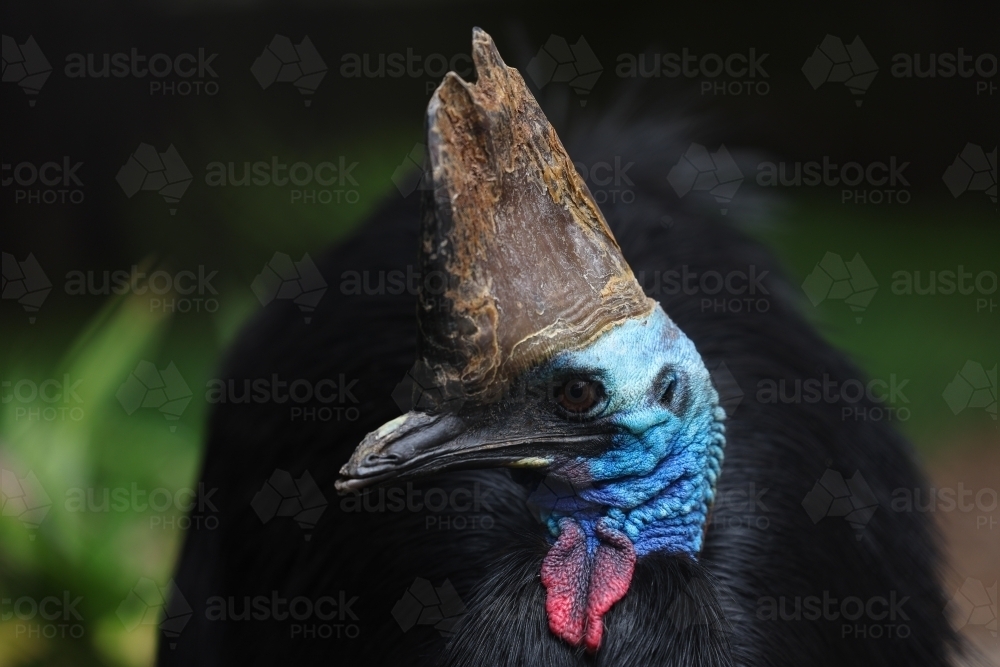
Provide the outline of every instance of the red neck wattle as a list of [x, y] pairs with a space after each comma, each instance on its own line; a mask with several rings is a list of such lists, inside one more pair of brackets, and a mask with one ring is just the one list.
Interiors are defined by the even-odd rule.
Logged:
[[541, 581], [547, 590], [546, 609], [551, 631], [574, 647], [583, 644], [588, 652], [594, 653], [600, 645], [603, 632], [603, 615], [628, 592], [636, 560], [633, 544], [625, 534], [601, 520], [596, 524], [597, 548], [593, 554], [588, 553], [586, 536], [577, 520], [567, 517], [559, 521], [560, 533], [558, 539], [544, 558], [541, 569]]

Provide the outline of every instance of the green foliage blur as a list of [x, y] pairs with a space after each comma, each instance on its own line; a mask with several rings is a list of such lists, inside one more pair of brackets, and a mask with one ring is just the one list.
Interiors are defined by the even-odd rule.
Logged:
[[[208, 404], [201, 389], [212, 376], [217, 360], [245, 318], [260, 307], [249, 288], [252, 274], [219, 294], [220, 309], [210, 317], [185, 321], [164, 312], [151, 312], [148, 298], [136, 296], [108, 298], [95, 317], [82, 324], [71, 309], [60, 310], [58, 298], [43, 308], [44, 318], [63, 321], [71, 334], [54, 341], [30, 335], [5, 342], [2, 360], [4, 377], [79, 382], [75, 394], [51, 406], [80, 410], [50, 419], [24, 414], [24, 408], [50, 405], [6, 402], [0, 415], [0, 463], [5, 470], [33, 471], [51, 501], [49, 511], [36, 526], [6, 516], [0, 522], [0, 583], [5, 591], [16, 580], [20, 596], [83, 597], [77, 608], [83, 621], [56, 621], [60, 632], [85, 632], [86, 642], [34, 637], [17, 617], [0, 622], [0, 665], [150, 665], [158, 628], [135, 617], [123, 602], [141, 577], [162, 583], [168, 581], [181, 544], [184, 498], [165, 511], [80, 511], [81, 489], [176, 490], [195, 488]], [[941, 394], [968, 359], [996, 363], [997, 312], [977, 312], [975, 296], [894, 295], [886, 277], [896, 270], [942, 270], [963, 265], [970, 270], [991, 266], [995, 260], [984, 238], [993, 222], [973, 207], [962, 217], [949, 210], [859, 213], [820, 201], [791, 202], [760, 235], [778, 251], [794, 281], [800, 284], [826, 252], [862, 255], [879, 282], [879, 290], [860, 318], [841, 301], [828, 300], [814, 307], [804, 301], [803, 308], [832, 340], [842, 347], [873, 377], [906, 380], [908, 419], [898, 424], [924, 454], [937, 454], [965, 434], [997, 427], [983, 410], [966, 410], [954, 415]], [[239, 253], [243, 244], [287, 245], [297, 233], [308, 239], [302, 246], [318, 248], [346, 234], [382, 196], [397, 196], [389, 181], [395, 161], [382, 155], [404, 155], [406, 141], [388, 145], [362, 163], [373, 165], [362, 182], [383, 184], [364, 193], [365, 205], [341, 214], [332, 209], [320, 234], [306, 218], [275, 227], [267, 202], [240, 210], [242, 238], [234, 234], [229, 251]], [[157, 410], [140, 409], [129, 416], [115, 397], [120, 385], [141, 360], [150, 360], [160, 369], [174, 361], [194, 393], [180, 420], [169, 421]], [[952, 219], [946, 231], [938, 223], [945, 215]]]
[[[313, 162], [344, 154], [357, 163], [358, 203], [289, 207], [288, 192], [273, 188], [190, 188], [173, 216], [155, 192], [127, 199], [117, 192], [101, 205], [115, 213], [113, 262], [135, 263], [141, 270], [206, 268], [217, 273], [218, 311], [190, 314], [166, 312], [148, 296], [70, 296], [61, 290], [67, 270], [92, 268], [76, 264], [95, 247], [77, 251], [72, 240], [83, 236], [57, 207], [34, 211], [23, 225], [66, 236], [62, 255], [45, 265], [54, 287], [32, 326], [16, 302], [3, 301], [3, 344], [0, 350], [4, 397], [0, 409], [0, 464], [4, 505], [0, 524], [0, 666], [151, 666], [158, 637], [156, 610], [145, 616], [132, 595], [145, 579], [166, 586], [181, 546], [186, 489], [195, 489], [209, 408], [204, 389], [243, 322], [262, 307], [249, 286], [276, 249], [297, 258], [307, 251], [314, 256], [349, 233], [384, 199], [399, 196], [391, 175], [420, 138], [424, 80], [367, 88], [343, 81], [339, 125], [314, 113], [297, 128], [264, 121], [270, 109], [246, 110], [242, 100], [261, 99], [260, 106], [303, 105], [295, 91], [264, 97], [244, 66], [260, 51], [256, 32], [235, 58], [242, 78], [230, 77], [225, 85], [243, 89], [192, 114], [162, 121], [171, 131], [149, 138], [161, 151], [175, 141], [197, 178], [212, 159], [237, 160], [276, 155]], [[872, 378], [905, 380], [906, 418], [897, 424], [925, 457], [947, 456], [949, 448], [996, 427], [995, 392], [1000, 295], [894, 295], [893, 274], [898, 271], [985, 271], [997, 272], [997, 214], [981, 192], [900, 206], [842, 205], [834, 192], [805, 196], [798, 189], [765, 225], [750, 230], [778, 253], [794, 286], [800, 286], [828, 252], [848, 260], [859, 253], [878, 282], [878, 290], [862, 314], [851, 310], [843, 300], [827, 299], [814, 306], [799, 289], [803, 311]], [[173, 362], [193, 394], [178, 420], [151, 407], [127, 413], [116, 393], [142, 360], [162, 370]], [[993, 371], [993, 414], [973, 407], [955, 412], [942, 395], [969, 360]], [[104, 489], [147, 492], [164, 489], [179, 500], [162, 509], [88, 509], [87, 489], [99, 507]], [[49, 597], [80, 602], [51, 622], [31, 613], [31, 605]], [[25, 380], [24, 393], [51, 380], [51, 391], [73, 387], [54, 402], [15, 396], [15, 385]], [[138, 141], [104, 136], [95, 154], [126, 155]], [[384, 118], [370, 119], [350, 95], [387, 107]], [[415, 90], [398, 109], [391, 106], [398, 84]], [[94, 86], [78, 96], [81, 106], [106, 89]], [[467, 49], [467, 27], [453, 41]], [[687, 32], [689, 23], [672, 18], [667, 22]], [[856, 120], [830, 126], [848, 133]], [[24, 513], [19, 492], [31, 487]], [[743, 23], [734, 20], [729, 29], [743, 34]], [[411, 27], [402, 20], [394, 29], [405, 33]], [[704, 19], [705, 29], [716, 29], [715, 19]], [[276, 30], [265, 15], [266, 35]], [[60, 91], [54, 86], [44, 92], [51, 98]], [[112, 175], [120, 161], [104, 169]], [[53, 122], [45, 132], [61, 131]], [[95, 187], [87, 197], [101, 198]]]
[[[147, 615], [129, 594], [144, 578], [166, 586], [178, 555], [190, 489], [195, 490], [208, 406], [204, 389], [226, 348], [246, 318], [261, 307], [249, 285], [277, 248], [297, 258], [307, 251], [315, 255], [357, 226], [387, 195], [399, 196], [390, 176], [419, 137], [392, 127], [375, 129], [367, 142], [333, 140], [336, 154], [348, 155], [359, 164], [353, 173], [359, 195], [357, 203], [288, 209], [288, 192], [277, 190], [207, 192], [192, 187], [173, 218], [160, 197], [138, 197], [123, 204], [122, 219], [148, 221], [145, 225], [122, 228], [126, 244], [141, 258], [136, 271], [187, 269], [197, 261], [219, 275], [211, 281], [218, 292], [216, 312], [170, 313], [153, 294], [116, 296], [63, 294], [64, 276], [50, 273], [54, 288], [31, 326], [16, 302], [4, 302], [4, 341], [0, 354], [5, 396], [0, 413], [0, 466], [4, 471], [4, 515], [0, 520], [0, 597], [6, 600], [0, 614], [0, 665], [152, 665], [157, 639], [157, 608]], [[172, 361], [194, 394], [178, 420], [169, 420], [158, 410], [143, 407], [128, 415], [115, 394], [141, 361], [151, 361], [160, 372]], [[34, 607], [49, 596], [79, 602], [55, 621], [42, 620]], [[255, 130], [254, 139], [260, 154], [311, 157]], [[206, 146], [238, 154], [238, 148], [218, 143], [240, 135], [218, 128], [205, 138]], [[20, 505], [7, 499], [23, 492], [49, 510], [20, 515]], [[186, 213], [194, 210], [217, 221], [215, 230], [200, 229]], [[30, 493], [27, 475], [33, 474], [43, 493]], [[313, 164], [329, 153], [315, 147]], [[143, 248], [166, 249], [142, 257]]]

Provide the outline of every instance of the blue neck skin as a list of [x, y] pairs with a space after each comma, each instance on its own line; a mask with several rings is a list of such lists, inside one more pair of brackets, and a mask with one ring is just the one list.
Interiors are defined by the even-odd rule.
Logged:
[[[599, 416], [609, 416], [614, 430], [611, 447], [596, 458], [579, 458], [556, 466], [529, 499], [555, 539], [559, 534], [558, 519], [572, 516], [584, 530], [591, 555], [597, 547], [596, 523], [603, 519], [632, 539], [638, 557], [654, 552], [684, 553], [695, 559], [702, 548], [703, 530], [722, 463], [724, 442], [724, 414], [705, 366], [691, 341], [674, 325], [658, 305], [647, 318], [628, 321], [608, 331], [585, 349], [558, 354], [543, 371], [547, 373], [583, 372], [603, 383], [608, 399]], [[672, 373], [677, 379], [675, 401], [668, 406], [659, 401]]]

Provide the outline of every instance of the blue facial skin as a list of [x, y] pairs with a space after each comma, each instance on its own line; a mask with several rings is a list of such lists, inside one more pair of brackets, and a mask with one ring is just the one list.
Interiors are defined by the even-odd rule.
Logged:
[[[684, 553], [695, 559], [702, 548], [703, 529], [714, 495], [723, 457], [724, 437], [724, 414], [704, 363], [689, 339], [676, 327], [658, 305], [647, 318], [630, 320], [608, 331], [585, 349], [560, 353], [541, 370], [543, 374], [562, 378], [568, 373], [602, 382], [605, 398], [584, 419], [608, 420], [612, 426], [612, 447], [595, 458], [582, 458], [555, 464], [542, 492], [534, 492], [531, 499], [554, 537], [559, 536], [558, 519], [569, 516], [577, 520], [587, 536], [590, 553], [596, 549], [595, 525], [602, 517], [632, 540], [638, 557], [654, 552]], [[674, 381], [673, 401], [661, 402], [670, 380]]]

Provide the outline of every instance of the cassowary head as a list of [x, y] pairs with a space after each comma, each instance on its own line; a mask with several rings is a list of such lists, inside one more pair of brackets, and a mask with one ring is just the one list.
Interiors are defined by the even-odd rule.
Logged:
[[341, 471], [340, 491], [461, 468], [505, 466], [533, 471], [537, 479], [570, 492], [532, 494], [553, 543], [541, 567], [550, 629], [567, 642], [595, 651], [601, 641], [603, 614], [627, 593], [636, 558], [655, 551], [697, 557], [723, 454], [723, 413], [705, 365], [691, 341], [641, 289], [584, 182], [518, 72], [503, 63], [490, 37], [478, 28], [473, 32], [474, 85], [449, 72], [428, 105], [427, 136], [432, 194], [425, 208], [420, 252], [426, 285], [441, 284], [441, 290], [424, 289], [418, 303], [419, 344], [417, 370], [419, 385], [435, 387], [433, 400], [369, 433]]

